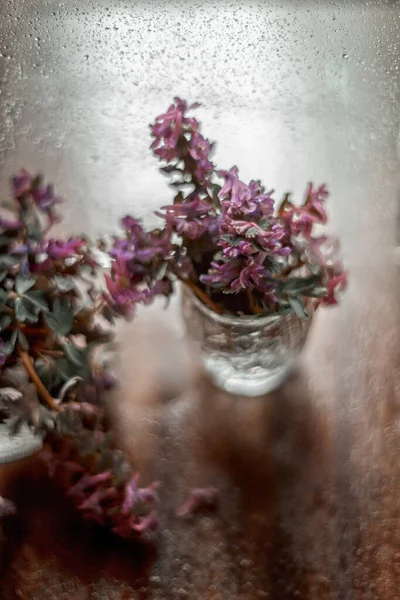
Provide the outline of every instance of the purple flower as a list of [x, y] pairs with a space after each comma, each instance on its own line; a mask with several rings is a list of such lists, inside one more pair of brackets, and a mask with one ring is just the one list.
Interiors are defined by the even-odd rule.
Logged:
[[70, 238], [67, 242], [57, 239], [51, 239], [44, 243], [42, 250], [43, 252], [47, 253], [48, 257], [54, 260], [62, 260], [76, 256], [81, 248], [86, 245], [86, 241], [79, 237], [74, 238]]
[[305, 253], [308, 260], [311, 264], [316, 264], [322, 267], [342, 268], [341, 260], [339, 256], [340, 246], [339, 241], [337, 238], [329, 236], [321, 236], [317, 238], [311, 237], [308, 244], [305, 249]]
[[221, 170], [216, 173], [225, 179], [225, 183], [218, 195], [222, 203], [223, 212], [230, 217], [235, 218], [253, 218], [268, 217], [272, 216], [274, 209], [274, 201], [271, 196], [272, 190], [264, 195], [264, 189], [259, 181], [252, 180], [248, 185], [239, 180], [237, 167], [235, 166], [228, 171]]
[[189, 153], [196, 163], [195, 175], [199, 183], [205, 184], [208, 180], [210, 175], [213, 170], [214, 164], [208, 159], [213, 149], [213, 145], [196, 130], [192, 134], [189, 144]]
[[214, 232], [217, 228], [216, 224], [217, 216], [212, 214], [213, 210], [212, 206], [206, 201], [197, 197], [193, 200], [188, 202], [165, 206], [161, 209], [166, 211], [166, 214], [156, 212], [157, 215], [165, 219], [168, 225], [180, 235], [186, 236], [192, 240], [197, 238], [206, 232], [210, 231]]
[[176, 511], [177, 516], [182, 517], [191, 516], [203, 510], [210, 510], [214, 509], [218, 506], [219, 492], [217, 488], [211, 486], [204, 488], [198, 488], [191, 490], [189, 499]]
[[236, 258], [240, 256], [248, 256], [253, 255], [259, 252], [259, 250], [253, 242], [245, 240], [240, 241], [233, 246], [227, 241], [221, 239], [220, 245], [223, 249], [223, 254], [227, 259]]
[[68, 491], [68, 495], [75, 497], [82, 498], [88, 490], [92, 489], [101, 484], [107, 483], [111, 481], [113, 477], [111, 471], [105, 471], [94, 475], [84, 474], [75, 485], [71, 486]]
[[54, 208], [55, 205], [61, 203], [62, 199], [54, 193], [54, 187], [50, 184], [46, 186], [40, 185], [36, 188], [33, 188], [31, 192], [34, 201], [40, 210], [47, 212]]
[[231, 289], [236, 292], [240, 291], [241, 289], [248, 290], [256, 289], [264, 294], [270, 294], [275, 288], [275, 284], [270, 280], [271, 274], [261, 265], [257, 264], [252, 260], [246, 262], [245, 266], [241, 270], [238, 278], [231, 282]]
[[138, 502], [153, 506], [158, 499], [155, 491], [159, 486], [159, 482], [154, 482], [147, 488], [138, 488], [139, 475], [137, 472], [125, 486], [125, 498], [120, 511], [124, 514], [131, 513], [134, 508], [134, 505]]
[[203, 284], [221, 288], [229, 288], [232, 281], [240, 275], [241, 265], [240, 261], [233, 261], [218, 263], [220, 262], [212, 261], [209, 268], [208, 273], [200, 276], [200, 280]]
[[115, 312], [128, 319], [133, 317], [135, 309], [135, 305], [143, 300], [143, 293], [129, 288], [129, 279], [123, 278], [114, 274], [112, 278], [107, 272], [104, 276], [106, 284], [110, 297], [106, 297], [106, 299]]
[[17, 175], [12, 177], [11, 181], [12, 193], [14, 197], [18, 197], [27, 193], [30, 192], [32, 184], [34, 180], [33, 176], [25, 169], [21, 169], [20, 173]]
[[304, 239], [309, 240], [315, 223], [324, 224], [327, 222], [327, 216], [324, 205], [325, 202], [328, 197], [328, 192], [325, 185], [321, 185], [314, 189], [313, 184], [310, 183], [307, 190], [306, 199], [302, 206], [297, 206], [292, 204], [287, 197], [279, 211], [279, 216], [286, 233], [287, 238], [302, 236]]
[[149, 304], [156, 295], [163, 295], [168, 296], [172, 290], [171, 282], [167, 274], [159, 278], [160, 267], [166, 262], [173, 249], [170, 239], [170, 229], [168, 225], [165, 231], [154, 230], [149, 232], [144, 230], [139, 220], [127, 216], [122, 221], [126, 237], [122, 240], [115, 237], [113, 245], [109, 251], [110, 256], [114, 259], [111, 266], [111, 273], [105, 273], [105, 279], [108, 293], [103, 296], [114, 311], [128, 319], [133, 317], [136, 304], [140, 303]]
[[167, 112], [157, 117], [154, 124], [150, 126], [152, 135], [155, 139], [151, 145], [154, 152], [159, 158], [168, 162], [177, 161], [171, 168], [175, 170], [179, 162], [183, 163], [183, 170], [185, 174], [189, 174], [195, 186], [206, 187], [214, 167], [209, 157], [213, 149], [213, 144], [199, 133], [199, 124], [197, 120], [186, 116], [187, 111], [200, 105], [196, 104], [189, 105], [179, 98], [175, 98], [173, 103], [169, 108]]
[[325, 185], [321, 185], [314, 189], [313, 184], [309, 183], [306, 201], [304, 207], [307, 207], [311, 218], [313, 218], [315, 222], [323, 224], [327, 223], [327, 215], [325, 209], [324, 204], [327, 199], [329, 194]]
[[167, 112], [156, 117], [155, 124], [150, 126], [152, 135], [155, 139], [151, 145], [151, 147], [156, 155], [165, 160], [170, 161], [180, 156], [180, 152], [177, 147], [178, 141], [184, 131], [184, 125], [193, 131], [197, 131], [198, 127], [198, 122], [194, 119], [189, 119], [185, 117], [185, 113], [192, 108], [196, 108], [198, 104], [188, 106], [187, 103], [179, 98], [175, 98], [173, 104], [171, 104]]
[[[111, 500], [117, 496], [117, 489], [109, 487], [111, 488], [101, 488], [95, 491], [78, 506], [79, 510], [91, 513], [94, 516], [103, 516], [104, 509], [101, 505], [103, 502]], [[103, 518], [99, 521], [102, 522]]]
[[134, 256], [134, 249], [133, 245], [131, 241], [127, 239], [121, 240], [116, 239], [112, 247], [109, 252], [110, 256], [115, 259], [119, 259], [122, 262], [126, 262], [132, 260]]
[[19, 221], [14, 219], [0, 218], [0, 228], [4, 229], [5, 230], [12, 231], [20, 229], [22, 227], [22, 223]]
[[346, 271], [336, 275], [334, 273], [329, 277], [327, 285], [327, 293], [325, 297], [321, 299], [321, 305], [334, 305], [338, 303], [336, 295], [338, 291], [342, 291], [346, 288], [347, 284], [347, 275]]
[[152, 510], [150, 513], [144, 516], [139, 516], [131, 515], [119, 520], [118, 524], [112, 529], [112, 531], [123, 538], [129, 538], [136, 534], [153, 531], [158, 528], [158, 518], [155, 510]]
[[[221, 220], [220, 224], [221, 242], [218, 244], [225, 249], [231, 245], [237, 246], [240, 238], [244, 238], [243, 241], [253, 240], [258, 246], [259, 250], [278, 256], [287, 256], [290, 252], [290, 247], [284, 246], [285, 230], [277, 221], [271, 219], [265, 228], [261, 226], [255, 221], [249, 221], [232, 219], [226, 214]], [[230, 236], [231, 239], [237, 242], [226, 242], [226, 235]], [[244, 246], [247, 250], [249, 246]]]

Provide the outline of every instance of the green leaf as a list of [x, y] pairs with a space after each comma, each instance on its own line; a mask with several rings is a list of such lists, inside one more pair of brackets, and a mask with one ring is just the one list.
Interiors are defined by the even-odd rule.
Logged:
[[[66, 378], [64, 377], [60, 370], [58, 362], [61, 362], [52, 359], [47, 361], [39, 358], [35, 362], [35, 369], [39, 377], [45, 386], [47, 390], [51, 391], [54, 388], [59, 388], [68, 378], [68, 373]], [[67, 361], [64, 362], [67, 364]]]
[[26, 351], [30, 350], [29, 349], [29, 344], [27, 338], [21, 329], [18, 332], [18, 342], [22, 349]]
[[0, 288], [0, 302], [4, 304], [6, 304], [9, 299], [9, 295], [7, 291], [3, 289]]
[[77, 374], [77, 370], [76, 366], [72, 364], [72, 363], [65, 359], [59, 359], [57, 362], [57, 370], [58, 374], [60, 374], [63, 380], [63, 381], [67, 381], [72, 377], [73, 377]]
[[167, 174], [171, 174], [173, 172], [183, 172], [183, 170], [173, 165], [168, 165], [164, 167], [159, 168], [161, 169], [159, 170]]
[[0, 272], [0, 282], [1, 282], [6, 278], [7, 274], [7, 270], [3, 270], [1, 271]]
[[23, 322], [27, 321], [31, 323], [36, 323], [38, 320], [38, 316], [37, 311], [27, 299], [24, 295], [21, 297], [16, 297], [14, 305], [16, 318], [19, 322]]
[[46, 299], [46, 295], [44, 291], [38, 290], [34, 290], [27, 293], [23, 297], [30, 301], [36, 308], [41, 310], [36, 311], [38, 312], [42, 311], [47, 312], [49, 311], [48, 305]]
[[63, 347], [64, 351], [69, 361], [78, 367], [83, 367], [85, 364], [87, 359], [86, 355], [85, 350], [76, 346], [70, 342], [64, 342]]
[[12, 320], [10, 315], [6, 313], [3, 313], [0, 317], [0, 331], [2, 331], [4, 330], [11, 324]]
[[228, 234], [224, 234], [220, 236], [220, 239], [228, 243], [231, 243], [232, 241], [232, 236]]
[[44, 318], [47, 325], [55, 331], [58, 335], [65, 336], [70, 333], [73, 325], [73, 313], [69, 305], [68, 301], [65, 297], [55, 298], [53, 303], [52, 312], [44, 314]]
[[39, 220], [36, 217], [32, 220], [31, 218], [27, 224], [28, 236], [32, 241], [39, 242], [42, 240], [43, 235], [43, 231]]
[[28, 315], [28, 313], [26, 309], [26, 304], [25, 304], [23, 299], [19, 297], [17, 297], [14, 304], [15, 314], [17, 321], [21, 322], [25, 322]]
[[327, 288], [325, 287], [320, 286], [316, 287], [308, 294], [312, 297], [317, 297], [317, 298], [325, 296], [327, 292]]
[[212, 196], [213, 200], [218, 203], [219, 203], [219, 200], [218, 195], [222, 188], [220, 185], [216, 184], [211, 184]]
[[65, 293], [75, 290], [76, 286], [74, 281], [72, 277], [59, 275], [60, 274], [56, 274], [53, 278], [53, 281], [57, 288], [60, 292]]
[[20, 263], [20, 258], [16, 256], [13, 256], [9, 254], [4, 254], [0, 255], [0, 269], [13, 267], [14, 266]]
[[253, 238], [259, 234], [259, 232], [258, 228], [254, 227], [250, 227], [245, 233], [245, 237], [248, 238]]
[[9, 341], [3, 343], [3, 351], [6, 356], [10, 356], [14, 350], [17, 338], [17, 336], [18, 332], [16, 328], [12, 333], [11, 337]]
[[4, 247], [4, 246], [9, 244], [12, 238], [7, 235], [0, 235], [0, 247]]
[[308, 319], [308, 314], [301, 299], [298, 297], [294, 297], [290, 296], [289, 295], [288, 300], [293, 311], [298, 317], [304, 320]]
[[159, 280], [160, 280], [165, 276], [168, 269], [169, 264], [168, 261], [164, 261], [161, 265], [156, 275], [156, 279]]
[[18, 294], [23, 294], [33, 287], [36, 281], [35, 277], [31, 276], [23, 277], [25, 276], [19, 275], [16, 277], [15, 284], [15, 289]]

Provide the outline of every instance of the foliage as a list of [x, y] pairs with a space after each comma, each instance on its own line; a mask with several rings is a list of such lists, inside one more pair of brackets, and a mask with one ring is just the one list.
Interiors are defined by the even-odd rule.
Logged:
[[[116, 449], [105, 423], [103, 395], [114, 383], [105, 363], [101, 348], [111, 340], [109, 328], [117, 317], [133, 318], [137, 303], [149, 304], [156, 295], [170, 296], [178, 279], [190, 287], [201, 300], [218, 313], [259, 315], [292, 311], [302, 318], [307, 318], [305, 305], [310, 298], [316, 304], [336, 304], [339, 291], [345, 288], [347, 276], [339, 258], [339, 242], [333, 237], [314, 235], [314, 226], [326, 224], [327, 187], [309, 184], [303, 204], [295, 205], [288, 193], [278, 206], [271, 191], [266, 191], [260, 181], [241, 182], [237, 167], [218, 171], [211, 160], [214, 145], [201, 134], [199, 122], [186, 114], [195, 107], [177, 98], [165, 114], [158, 116], [151, 128], [153, 153], [164, 163], [161, 169], [176, 192], [173, 202], [156, 213], [162, 220], [161, 227], [146, 232], [140, 220], [127, 215], [122, 221], [123, 234], [107, 245], [103, 241], [93, 245], [83, 236], [60, 239], [51, 236], [52, 226], [60, 221], [58, 210], [61, 200], [51, 185], [44, 185], [42, 178], [23, 170], [12, 181], [12, 200], [4, 205], [0, 221], [0, 420], [6, 420], [13, 435], [24, 425], [46, 436], [44, 456], [51, 475], [61, 475], [78, 510], [86, 517], [99, 522], [125, 538], [152, 530], [157, 522], [155, 508], [157, 483], [143, 489], [122, 452]], [[216, 503], [216, 489], [196, 490], [178, 514], [187, 514]], [[11, 514], [13, 506], [0, 498], [0, 514]], [[98, 284], [104, 256], [109, 264], [102, 285]]]
[[[101, 358], [101, 347], [111, 339], [111, 334], [100, 325], [100, 320], [112, 321], [116, 314], [104, 297], [102, 288], [96, 289], [95, 277], [100, 269], [95, 254], [83, 237], [56, 239], [49, 235], [51, 228], [59, 219], [56, 210], [61, 201], [50, 186], [44, 186], [40, 177], [33, 177], [25, 170], [12, 180], [12, 201], [4, 206], [4, 215], [0, 221], [0, 329], [0, 364], [0, 418], [7, 421], [11, 434], [16, 434], [24, 424], [47, 437], [45, 457], [51, 475], [62, 474], [68, 486], [68, 493], [84, 516], [104, 524], [123, 537], [133, 536], [153, 528], [156, 522], [154, 504], [156, 499], [153, 487], [139, 489], [137, 476], [132, 475], [131, 468], [123, 454], [113, 446], [112, 438], [105, 428], [103, 401], [104, 392], [114, 384], [113, 378]], [[3, 514], [12, 512], [12, 505], [2, 498], [0, 510]]]

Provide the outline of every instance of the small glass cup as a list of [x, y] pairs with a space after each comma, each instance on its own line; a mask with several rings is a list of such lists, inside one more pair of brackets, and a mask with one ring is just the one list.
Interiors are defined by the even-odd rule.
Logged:
[[274, 390], [286, 379], [293, 367], [296, 359], [306, 340], [312, 319], [313, 309], [312, 301], [306, 305], [309, 316], [307, 320], [302, 320], [293, 313], [282, 315], [252, 316], [234, 316], [217, 314], [200, 301], [188, 287], [182, 285], [182, 305], [183, 317], [188, 336], [198, 347], [201, 361], [205, 369], [218, 387], [234, 395], [251, 396], [259, 396]]

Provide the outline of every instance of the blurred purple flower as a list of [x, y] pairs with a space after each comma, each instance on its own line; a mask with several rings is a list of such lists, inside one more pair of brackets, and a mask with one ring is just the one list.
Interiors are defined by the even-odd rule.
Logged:
[[0, 218], [0, 228], [4, 229], [5, 230], [12, 231], [20, 229], [22, 227], [22, 223], [19, 221], [14, 219]]
[[79, 251], [87, 243], [82, 238], [78, 237], [74, 238], [70, 238], [65, 242], [62, 240], [56, 239], [52, 239], [45, 241], [42, 245], [41, 251], [47, 253], [48, 257], [54, 260], [61, 260], [72, 257], [76, 256]]
[[163, 231], [155, 230], [148, 232], [144, 230], [140, 221], [127, 215], [122, 221], [126, 237], [122, 239], [115, 238], [109, 254], [113, 259], [111, 266], [111, 272], [104, 275], [108, 292], [104, 297], [114, 311], [128, 319], [133, 317], [136, 304], [140, 303], [149, 304], [156, 295], [163, 295], [167, 296], [172, 292], [171, 282], [166, 274], [160, 278], [159, 274], [160, 268], [166, 261], [173, 249], [170, 239], [170, 230], [169, 226]]
[[322, 267], [330, 267], [341, 266], [340, 253], [340, 246], [339, 241], [337, 238], [330, 236], [321, 236], [317, 238], [311, 237], [308, 244], [305, 249], [305, 253], [310, 263], [318, 265]]
[[[241, 289], [248, 290], [256, 289], [258, 291], [264, 294], [271, 296], [271, 292], [275, 289], [276, 284], [271, 281], [271, 274], [261, 265], [255, 263], [255, 262], [251, 260], [246, 262], [244, 267], [241, 269], [239, 277], [231, 282], [231, 289], [236, 292], [240, 291]], [[276, 299], [274, 299], [275, 303]]]
[[306, 199], [303, 205], [297, 206], [286, 200], [282, 209], [279, 210], [279, 214], [286, 233], [287, 238], [302, 236], [306, 241], [310, 239], [314, 224], [325, 224], [327, 221], [327, 216], [324, 205], [329, 195], [325, 184], [314, 188], [312, 183], [310, 183], [307, 190]]
[[166, 213], [156, 212], [157, 215], [165, 219], [168, 225], [180, 235], [184, 235], [193, 240], [201, 236], [206, 232], [213, 231], [218, 228], [216, 227], [217, 216], [213, 214], [213, 207], [206, 201], [196, 197], [195, 199], [185, 203], [179, 203], [162, 207]]
[[321, 305], [334, 305], [338, 303], [336, 295], [337, 291], [342, 291], [346, 288], [347, 284], [347, 275], [346, 271], [336, 275], [334, 273], [329, 277], [327, 285], [327, 293], [325, 297], [321, 299]]
[[200, 276], [200, 280], [203, 284], [213, 286], [220, 288], [224, 287], [229, 288], [231, 282], [239, 276], [242, 265], [240, 261], [232, 261], [220, 263], [216, 261], [212, 261], [209, 268], [208, 273]]
[[211, 487], [198, 488], [191, 490], [189, 499], [176, 511], [177, 516], [182, 517], [191, 516], [203, 510], [212, 510], [218, 507], [219, 493], [217, 488], [210, 486]]
[[115, 259], [119, 259], [122, 262], [126, 262], [133, 259], [134, 255], [134, 249], [131, 240], [126, 239], [120, 240], [116, 239], [112, 247], [109, 252], [110, 256]]
[[94, 475], [84, 474], [75, 485], [71, 486], [68, 491], [68, 495], [78, 498], [83, 498], [85, 494], [88, 490], [92, 489], [100, 484], [109, 483], [112, 479], [112, 475], [111, 471], [105, 471]]
[[308, 208], [311, 218], [314, 218], [314, 221], [318, 223], [325, 224], [327, 221], [327, 216], [324, 205], [329, 195], [327, 188], [324, 184], [314, 188], [312, 183], [309, 184], [306, 201], [304, 206]]
[[46, 186], [40, 185], [36, 188], [32, 188], [32, 197], [39, 209], [45, 212], [50, 211], [56, 205], [62, 202], [61, 198], [55, 194], [53, 186], [50, 184]]
[[120, 511], [124, 514], [131, 513], [134, 508], [135, 503], [143, 503], [152, 506], [155, 504], [158, 498], [155, 490], [159, 487], [159, 482], [154, 482], [147, 488], [138, 488], [139, 474], [135, 473], [128, 483], [125, 486], [125, 497]]
[[12, 191], [13, 197], [18, 197], [29, 192], [31, 189], [32, 184], [34, 180], [33, 176], [25, 169], [21, 169], [20, 173], [17, 175], [12, 177], [11, 182]]
[[101, 504], [116, 497], [118, 493], [115, 488], [110, 487], [108, 488], [101, 488], [96, 490], [81, 503], [78, 507], [79, 510], [90, 513], [94, 516], [100, 516], [104, 513], [104, 509]]

